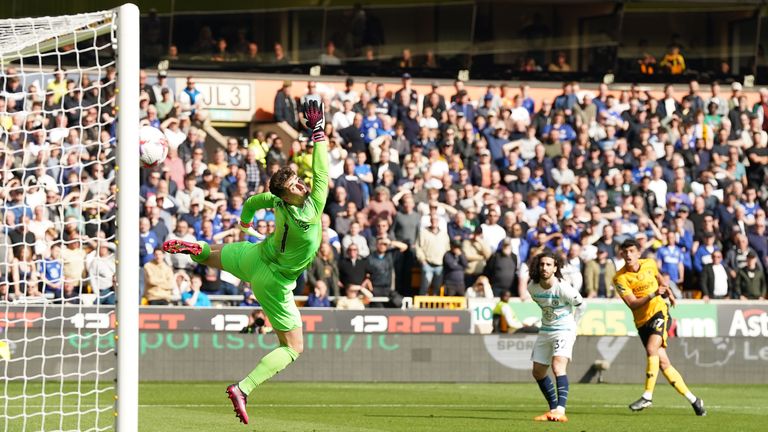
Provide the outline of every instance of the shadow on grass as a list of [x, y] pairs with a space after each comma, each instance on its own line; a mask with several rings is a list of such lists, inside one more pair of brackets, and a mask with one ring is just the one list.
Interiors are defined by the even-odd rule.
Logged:
[[[604, 412], [585, 411], [578, 409], [568, 409], [568, 417], [577, 416], [589, 416], [593, 417], [598, 416], [623, 417], [629, 418], [640, 415], [638, 413], [615, 411], [617, 412]], [[524, 409], [520, 408], [516, 409], [512, 407], [507, 409], [476, 409], [456, 408], [452, 411], [467, 411], [479, 413], [506, 413], [518, 415], [521, 414], [534, 416], [540, 414], [540, 412], [529, 409]], [[545, 411], [547, 407], [543, 407], [541, 412]]]
[[403, 414], [399, 415], [393, 415], [389, 414], [385, 415], [373, 414], [367, 414], [363, 417], [371, 417], [394, 418], [392, 417], [401, 418], [414, 418], [437, 419], [441, 419], [452, 420], [456, 419], [477, 420], [492, 420], [503, 421], [507, 422], [515, 419], [492, 417], [468, 416], [437, 415], [407, 415]]

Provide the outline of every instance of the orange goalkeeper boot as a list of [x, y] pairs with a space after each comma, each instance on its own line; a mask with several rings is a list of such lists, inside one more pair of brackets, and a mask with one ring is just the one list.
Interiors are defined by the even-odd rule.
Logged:
[[549, 413], [548, 414], [548, 420], [554, 422], [568, 422], [568, 419], [564, 412], [562, 413], [554, 411]]
[[550, 421], [549, 417], [551, 413], [550, 411], [547, 412], [538, 416], [534, 417], [534, 421]]

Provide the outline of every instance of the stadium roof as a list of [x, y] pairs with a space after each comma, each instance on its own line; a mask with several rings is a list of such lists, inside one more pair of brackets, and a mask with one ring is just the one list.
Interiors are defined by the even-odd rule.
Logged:
[[[146, 13], [151, 9], [155, 9], [159, 14], [216, 13], [227, 13], [248, 11], [298, 9], [347, 8], [359, 3], [366, 7], [426, 6], [433, 5], [486, 3], [493, 0], [271, 0], [260, 0], [256, 2], [247, 0], [189, 0], [172, 2], [152, 0], [133, 0], [139, 7], [142, 13]], [[668, 11], [710, 11], [744, 9], [753, 9], [759, 5], [765, 4], [765, 0], [678, 0], [674, 1], [646, 0], [525, 0], [519, 1], [513, 0], [509, 2], [528, 5], [596, 3], [625, 4], [628, 10], [649, 11], [659, 10]], [[122, 5], [127, 0], [84, 0], [37, 2], [18, 0], [0, 0], [0, 17], [18, 17], [72, 14], [108, 9]]]

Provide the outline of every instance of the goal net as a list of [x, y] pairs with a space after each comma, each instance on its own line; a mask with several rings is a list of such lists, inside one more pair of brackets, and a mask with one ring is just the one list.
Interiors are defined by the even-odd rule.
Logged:
[[[109, 11], [68, 16], [0, 20], [0, 261], [0, 431], [73, 431], [136, 430], [138, 353], [137, 284], [138, 253], [132, 240], [138, 229], [138, 216], [118, 212], [119, 207], [134, 210], [138, 194], [129, 198], [138, 188], [138, 163], [137, 144], [128, 152], [121, 143], [135, 139], [139, 104], [126, 101], [133, 94], [138, 101], [138, 9], [130, 5]], [[133, 275], [123, 269], [133, 264]], [[122, 179], [132, 176], [134, 185]]]

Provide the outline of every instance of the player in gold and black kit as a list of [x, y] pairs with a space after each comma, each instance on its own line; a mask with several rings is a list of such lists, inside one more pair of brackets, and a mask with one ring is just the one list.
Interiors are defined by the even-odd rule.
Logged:
[[666, 353], [667, 333], [670, 324], [669, 309], [664, 298], [668, 298], [671, 304], [675, 306], [675, 298], [669, 287], [664, 284], [653, 259], [640, 259], [639, 245], [634, 239], [623, 241], [621, 248], [621, 255], [626, 264], [614, 277], [613, 284], [624, 302], [632, 311], [637, 329], [647, 354], [647, 364], [645, 390], [641, 398], [628, 406], [632, 411], [639, 411], [652, 406], [652, 397], [659, 369], [678, 393], [687, 398], [698, 416], [706, 415], [703, 401], [695, 396], [688, 388], [679, 372], [673, 367]]

